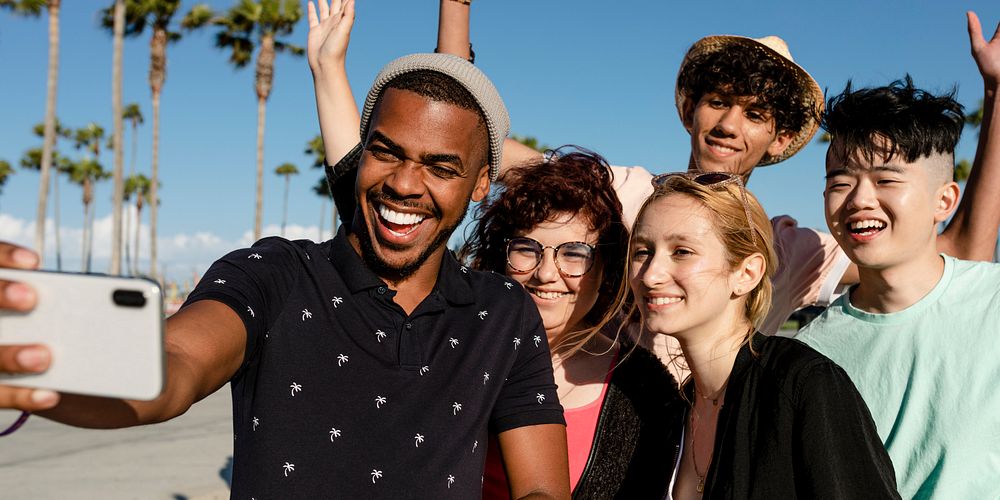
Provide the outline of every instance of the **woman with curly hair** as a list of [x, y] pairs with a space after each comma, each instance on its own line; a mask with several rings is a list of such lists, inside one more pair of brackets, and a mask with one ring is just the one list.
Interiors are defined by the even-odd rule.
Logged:
[[[605, 160], [595, 153], [577, 149], [561, 149], [549, 159], [521, 166], [506, 173], [504, 188], [478, 208], [475, 229], [464, 250], [475, 268], [506, 274], [522, 285], [536, 303], [551, 347], [554, 373], [567, 424], [571, 487], [576, 498], [604, 498], [618, 496], [633, 498], [660, 498], [665, 491], [666, 479], [662, 472], [668, 469], [671, 455], [663, 422], [668, 412], [681, 406], [674, 379], [652, 353], [622, 341], [615, 318], [616, 308], [625, 291], [624, 274], [628, 234]], [[508, 490], [498, 446], [489, 446], [484, 479], [484, 499], [507, 498]]]

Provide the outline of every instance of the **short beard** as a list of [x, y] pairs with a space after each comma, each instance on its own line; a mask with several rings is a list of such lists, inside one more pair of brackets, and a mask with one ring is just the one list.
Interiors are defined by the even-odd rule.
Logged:
[[357, 235], [361, 248], [361, 255], [367, 266], [378, 276], [391, 282], [400, 282], [414, 274], [427, 260], [431, 254], [447, 241], [464, 219], [471, 200], [467, 200], [462, 210], [462, 215], [455, 223], [440, 230], [434, 239], [415, 260], [399, 266], [395, 266], [381, 259], [376, 252], [372, 242], [374, 237], [368, 227], [366, 218], [359, 212], [356, 220], [357, 224], [352, 227]]

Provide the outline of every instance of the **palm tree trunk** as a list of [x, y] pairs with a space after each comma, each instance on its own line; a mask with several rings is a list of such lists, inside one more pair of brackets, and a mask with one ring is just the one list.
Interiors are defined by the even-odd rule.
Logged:
[[256, 64], [255, 87], [258, 99], [257, 157], [257, 176], [255, 222], [254, 241], [261, 239], [263, 208], [263, 183], [264, 137], [266, 110], [266, 102], [270, 94], [273, 78], [274, 60], [275, 56], [273, 35], [264, 35], [261, 41], [261, 46]]
[[321, 210], [319, 226], [318, 234], [318, 238], [317, 242], [323, 242], [323, 231], [325, 223], [324, 219], [326, 211], [326, 199], [323, 197], [321, 205]]
[[[168, 39], [166, 30], [158, 29], [153, 32], [150, 44], [150, 71], [149, 80], [151, 88], [153, 121], [152, 140], [151, 182], [149, 193], [149, 198], [151, 202], [150, 215], [150, 253], [149, 274], [154, 280], [158, 280], [157, 263], [157, 228], [159, 200], [158, 195], [158, 176], [159, 126], [160, 97], [166, 73], [166, 47]], [[137, 199], [136, 224], [137, 232], [141, 226], [139, 198]], [[137, 241], [135, 252], [137, 261], [139, 249]]]
[[60, 205], [59, 182], [58, 169], [53, 177], [54, 218], [54, 225], [55, 229], [54, 233], [55, 241], [56, 271], [62, 271], [61, 247], [60, 224], [60, 214], [61, 210]]
[[125, 206], [125, 226], [123, 234], [124, 246], [124, 261], [129, 275], [136, 275], [135, 270], [132, 266], [132, 261], [131, 257], [129, 236], [131, 235], [132, 217], [131, 202]]
[[[143, 205], [142, 195], [138, 193], [136, 203], [136, 213], [135, 242], [135, 249], [133, 257], [133, 264], [134, 274], [136, 275], [140, 274], [138, 262], [140, 252], [141, 216], [141, 209]], [[151, 270], [150, 276], [152, 276], [152, 272]]]
[[258, 98], [257, 148], [256, 153], [256, 201], [255, 212], [254, 241], [260, 240], [262, 234], [263, 196], [263, 173], [264, 137], [266, 113], [266, 98]]
[[112, 243], [110, 274], [115, 275], [121, 275], [122, 219], [123, 193], [124, 182], [123, 175], [123, 143], [122, 88], [122, 62], [125, 8], [124, 0], [116, 0], [114, 8], [114, 32], [112, 82], [112, 106], [114, 130], [113, 175]]
[[92, 226], [90, 222], [90, 216], [91, 204], [93, 196], [92, 189], [92, 182], [88, 179], [84, 179], [83, 184], [83, 202], [84, 206], [83, 229], [83, 272], [90, 272], [90, 256], [92, 248]]
[[40, 259], [44, 259], [44, 240], [49, 180], [56, 137], [55, 119], [58, 73], [59, 41], [59, 22], [60, 0], [48, 0], [48, 7], [49, 24], [48, 28], [49, 42], [46, 111], [44, 123], [44, 134], [40, 173], [38, 202], [36, 216], [35, 250], [38, 252]]
[[284, 238], [285, 233], [287, 218], [287, 211], [288, 197], [290, 181], [290, 175], [285, 175], [286, 179], [286, 183], [284, 195], [283, 211], [281, 231]]

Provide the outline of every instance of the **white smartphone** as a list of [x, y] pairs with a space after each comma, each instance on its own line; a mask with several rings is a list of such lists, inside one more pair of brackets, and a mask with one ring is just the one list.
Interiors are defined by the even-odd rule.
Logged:
[[36, 309], [26, 313], [0, 309], [0, 345], [39, 343], [51, 349], [52, 361], [46, 373], [27, 375], [0, 374], [0, 384], [56, 390], [62, 392], [127, 399], [148, 400], [157, 398], [164, 384], [163, 303], [160, 288], [156, 282], [142, 278], [126, 278], [92, 274], [6, 269], [0, 269], [0, 279], [25, 283], [35, 288], [38, 299]]

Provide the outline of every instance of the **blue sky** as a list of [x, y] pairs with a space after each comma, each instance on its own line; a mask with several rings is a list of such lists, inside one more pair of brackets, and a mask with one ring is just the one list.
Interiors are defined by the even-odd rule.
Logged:
[[[578, 144], [602, 153], [615, 165], [642, 165], [657, 173], [684, 169], [690, 144], [673, 106], [673, 84], [680, 61], [690, 43], [708, 34], [779, 35], [787, 41], [794, 57], [829, 91], [840, 92], [849, 77], [861, 85], [881, 85], [910, 73], [918, 86], [939, 92], [957, 85], [959, 101], [972, 109], [981, 97], [982, 83], [970, 54], [964, 11], [976, 10], [990, 34], [1000, 20], [1000, 5], [994, 0], [959, 2], [903, 1], [860, 2], [624, 2], [590, 1], [502, 2], [478, 0], [473, 5], [472, 36], [478, 64], [496, 83], [511, 113], [514, 133], [536, 136], [547, 145]], [[212, 260], [233, 248], [250, 243], [254, 204], [256, 108], [252, 67], [236, 71], [228, 63], [226, 53], [214, 48], [210, 32], [193, 33], [168, 48], [169, 67], [161, 107], [161, 158], [160, 255], [169, 276], [179, 279], [203, 271]], [[271, 173], [278, 164], [292, 161], [302, 172], [291, 180], [289, 236], [317, 239], [322, 200], [310, 191], [321, 174], [304, 153], [306, 141], [318, 132], [310, 75], [305, 59], [279, 54], [274, 85], [267, 112], [265, 156], [265, 233], [278, 234], [284, 181]], [[44, 116], [47, 46], [46, 20], [17, 18], [0, 12], [0, 158], [16, 164], [25, 150], [41, 143], [30, 131]], [[96, 11], [106, 2], [65, 2], [62, 11], [62, 36], [57, 114], [65, 125], [78, 127], [95, 120], [111, 133], [111, 37], [98, 26]], [[361, 100], [379, 68], [397, 55], [434, 49], [438, 3], [431, 0], [358, 0], [357, 17], [347, 65], [356, 97]], [[823, 228], [821, 199], [824, 146], [812, 143], [792, 159], [757, 171], [749, 184], [771, 215], [792, 214], [805, 226]], [[0, 239], [31, 243], [34, 224], [38, 174], [19, 169], [0, 193]], [[138, 130], [138, 171], [149, 173], [151, 112], [148, 83], [148, 34], [125, 42], [124, 103], [138, 102], [148, 122]], [[63, 182], [61, 192], [64, 255], [69, 269], [79, 268], [80, 189]], [[111, 183], [97, 189], [96, 271], [105, 270], [110, 219]], [[968, 131], [959, 148], [959, 157], [973, 157], [976, 133]], [[305, 17], [289, 40], [304, 46], [307, 29]], [[232, 2], [212, 1], [215, 9], [226, 9]], [[102, 161], [110, 169], [113, 157], [105, 152]], [[67, 142], [62, 152], [75, 154]], [[126, 149], [126, 170], [132, 152]], [[182, 13], [195, 3], [184, 2]]]

